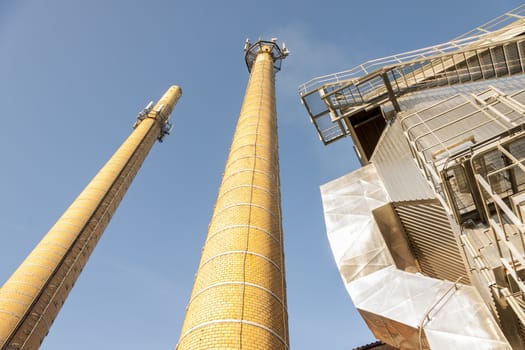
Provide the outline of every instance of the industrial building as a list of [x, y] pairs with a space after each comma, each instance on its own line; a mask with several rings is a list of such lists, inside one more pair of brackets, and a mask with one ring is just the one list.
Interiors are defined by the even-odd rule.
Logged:
[[[525, 6], [521, 6], [449, 42], [365, 63], [347, 71], [313, 79], [299, 87], [300, 98], [322, 142], [327, 145], [350, 137], [362, 167], [320, 187], [328, 237], [338, 269], [351, 299], [378, 341], [357, 349], [525, 349], [525, 76]], [[185, 316], [176, 349], [290, 349], [283, 240], [275, 88], [275, 76], [289, 51], [272, 39], [246, 43], [244, 53], [250, 77]], [[0, 349], [38, 349], [110, 220], [154, 143], [170, 132], [169, 116], [181, 95], [180, 87], [172, 86], [156, 104], [150, 103], [138, 116], [133, 132], [0, 289]]]
[[525, 224], [525, 6], [521, 6], [449, 42], [366, 62], [350, 70], [313, 79], [299, 87], [300, 98], [322, 142], [327, 145], [350, 136], [362, 167], [321, 186], [321, 191], [327, 234], [336, 263], [346, 288], [354, 304], [376, 338], [390, 347], [402, 349], [523, 349], [525, 345]]

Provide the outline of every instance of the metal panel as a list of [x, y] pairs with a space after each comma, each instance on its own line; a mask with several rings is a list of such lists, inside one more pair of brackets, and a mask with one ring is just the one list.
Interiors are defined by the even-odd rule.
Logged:
[[412, 155], [407, 141], [399, 124], [399, 120], [396, 121], [385, 129], [384, 133], [377, 146], [371, 160], [377, 170], [391, 199], [395, 201], [426, 199], [432, 199], [436, 196], [434, 192], [420, 170], [417, 166]]
[[469, 274], [465, 266], [464, 260], [456, 238], [446, 214], [440, 203], [436, 200], [432, 201], [404, 202], [393, 203], [404, 228], [414, 255], [419, 262], [422, 272], [427, 275], [435, 278], [444, 279], [451, 281], [455, 281], [461, 278], [462, 283], [470, 283]]
[[[394, 260], [372, 214], [373, 209], [379, 215], [382, 208], [388, 207], [389, 198], [373, 163], [322, 186], [321, 191], [329, 241], [338, 267], [350, 296], [374, 335], [384, 342], [403, 349], [441, 349], [464, 348], [467, 341], [470, 347], [478, 349], [511, 349], [500, 329], [474, 288], [396, 269]], [[454, 237], [443, 209], [435, 201], [406, 202], [399, 206], [405, 221], [401, 221], [406, 229], [410, 220], [419, 220], [424, 229], [419, 231], [410, 227], [413, 240], [419, 244], [422, 260], [427, 270], [434, 269], [433, 274], [441, 278], [451, 278], [463, 272], [457, 270], [459, 252], [454, 244]], [[445, 251], [444, 261], [438, 261], [439, 250]], [[434, 252], [430, 244], [442, 244]], [[426, 228], [438, 225], [433, 231]]]
[[417, 274], [413, 274], [392, 268], [386, 268], [347, 284], [347, 288], [355, 305], [375, 335], [384, 342], [403, 349], [510, 349], [510, 346], [488, 310], [474, 288], [469, 286], [431, 278]]
[[419, 270], [418, 265], [411, 251], [407, 236], [392, 203], [390, 203], [374, 210], [373, 215], [376, 222], [395, 262], [395, 266], [399, 269], [411, 272], [418, 272]]
[[327, 233], [330, 244], [335, 260], [343, 279], [346, 283], [394, 264], [393, 259], [375, 221], [372, 216], [372, 210], [384, 205], [390, 201], [373, 165], [369, 165], [321, 186], [321, 192], [324, 210]]

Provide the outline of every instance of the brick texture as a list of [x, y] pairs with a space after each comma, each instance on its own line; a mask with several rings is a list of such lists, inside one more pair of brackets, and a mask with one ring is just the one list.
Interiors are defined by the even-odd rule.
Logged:
[[273, 58], [268, 51], [269, 47], [262, 47], [258, 54], [252, 67], [250, 78], [226, 165], [193, 289], [177, 349], [182, 350], [237, 349], [252, 350], [269, 349], [276, 350], [288, 348], [288, 334], [279, 181], [279, 175]]

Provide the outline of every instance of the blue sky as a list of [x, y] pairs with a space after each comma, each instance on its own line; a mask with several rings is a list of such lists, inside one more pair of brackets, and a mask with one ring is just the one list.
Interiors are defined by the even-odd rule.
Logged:
[[224, 166], [248, 78], [242, 51], [244, 39], [279, 37], [291, 51], [276, 79], [280, 149], [282, 198], [291, 343], [293, 349], [348, 349], [374, 341], [345, 292], [326, 240], [319, 186], [358, 167], [349, 138], [326, 147], [321, 144], [299, 100], [296, 86], [314, 77], [347, 69], [369, 60], [447, 41], [519, 5], [519, 1], [500, 0], [436, 1], [207, 1], [128, 1], [4, 0], [0, 2], [0, 102], [2, 118], [0, 134], [0, 283], [4, 282], [131, 131], [137, 112], [175, 83], [183, 88], [183, 95], [172, 115], [175, 127], [163, 144], [156, 143], [61, 311], [41, 349], [172, 349], [176, 344]]

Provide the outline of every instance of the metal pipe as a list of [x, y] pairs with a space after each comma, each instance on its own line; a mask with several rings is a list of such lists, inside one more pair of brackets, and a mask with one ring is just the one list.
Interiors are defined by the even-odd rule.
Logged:
[[[80, 194], [14, 273], [0, 289], [0, 349], [38, 349], [65, 300], [115, 211], [155, 141], [163, 136], [165, 126], [171, 112], [181, 95], [181, 89], [177, 86], [171, 86], [159, 101], [136, 126], [133, 132]], [[165, 106], [160, 110], [161, 105]]]

